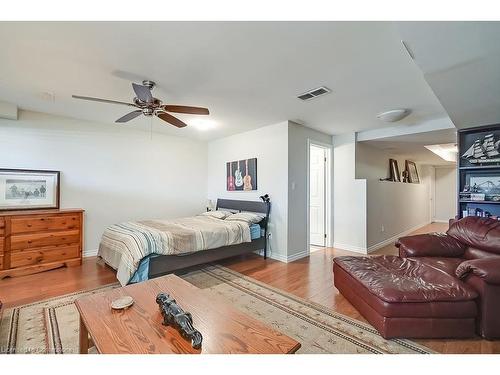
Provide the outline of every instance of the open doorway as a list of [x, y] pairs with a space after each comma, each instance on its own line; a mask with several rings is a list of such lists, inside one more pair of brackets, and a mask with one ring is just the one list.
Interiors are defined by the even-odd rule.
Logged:
[[309, 236], [310, 252], [319, 251], [330, 245], [330, 239], [329, 231], [330, 225], [330, 167], [331, 147], [310, 142], [309, 147]]

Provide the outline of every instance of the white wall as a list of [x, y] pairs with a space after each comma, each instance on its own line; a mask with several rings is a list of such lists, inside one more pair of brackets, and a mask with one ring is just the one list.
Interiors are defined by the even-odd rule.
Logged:
[[456, 198], [457, 186], [457, 173], [456, 166], [446, 167], [439, 166], [434, 168], [435, 174], [434, 197], [434, 211], [433, 220], [436, 221], [448, 222], [449, 218], [454, 218], [457, 213], [457, 202]]
[[[213, 200], [220, 198], [251, 200], [258, 200], [260, 195], [269, 194], [271, 198], [271, 215], [268, 229], [272, 236], [269, 242], [268, 256], [285, 262], [287, 258], [288, 194], [288, 120], [281, 123], [264, 127], [251, 131], [212, 141], [208, 145], [208, 197]], [[257, 191], [250, 192], [240, 191], [234, 191], [230, 192], [226, 190], [226, 162], [245, 159], [257, 157]]]
[[97, 249], [104, 227], [114, 223], [129, 220], [136, 220], [159, 217], [172, 218], [195, 214], [204, 210], [206, 204], [207, 156], [207, 144], [179, 137], [174, 137], [155, 132], [152, 141], [146, 132], [132, 130], [124, 126], [99, 124], [38, 113], [21, 111], [18, 121], [0, 120], [0, 167], [11, 168], [59, 170], [61, 174], [61, 208], [85, 208], [85, 248], [87, 256]]
[[289, 121], [288, 136], [288, 243], [287, 260], [291, 261], [308, 255], [309, 244], [307, 243], [308, 235], [307, 231], [308, 213], [309, 215], [307, 194], [308, 190], [307, 186], [308, 178], [307, 174], [308, 170], [308, 140], [328, 145], [332, 145], [332, 136]]
[[366, 191], [366, 180], [362, 179], [356, 179], [355, 171], [356, 169], [356, 133], [352, 133], [333, 137], [334, 148], [333, 157], [334, 170], [333, 181], [333, 221], [334, 231], [333, 235], [334, 243], [334, 247], [352, 251], [365, 253], [367, 247], [366, 224], [366, 200], [367, 196]]
[[394, 241], [398, 238], [430, 222], [431, 212], [431, 190], [430, 181], [432, 177], [432, 168], [416, 164], [421, 184], [413, 184], [397, 182], [379, 181], [380, 178], [388, 177], [389, 158], [395, 158], [398, 162], [400, 173], [404, 170], [405, 157], [392, 155], [374, 147], [358, 142], [356, 146], [356, 178], [365, 178], [367, 183], [367, 218], [366, 222], [367, 234], [367, 252], [372, 251]]

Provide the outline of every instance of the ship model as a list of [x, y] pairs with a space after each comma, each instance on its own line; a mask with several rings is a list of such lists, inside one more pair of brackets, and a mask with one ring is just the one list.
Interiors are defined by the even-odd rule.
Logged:
[[477, 139], [473, 144], [462, 156], [462, 158], [466, 159], [472, 164], [495, 163], [500, 163], [500, 139], [495, 141], [495, 136], [492, 134], [487, 134], [483, 140]]

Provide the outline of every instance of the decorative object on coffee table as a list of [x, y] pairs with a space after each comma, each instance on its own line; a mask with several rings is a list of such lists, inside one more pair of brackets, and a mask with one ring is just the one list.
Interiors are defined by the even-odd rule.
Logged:
[[59, 183], [60, 171], [32, 170], [10, 169], [0, 169], [0, 210], [43, 209], [55, 209], [59, 208]]
[[170, 295], [163, 293], [159, 293], [156, 298], [156, 301], [159, 306], [163, 319], [163, 324], [167, 326], [172, 326], [177, 329], [184, 338], [191, 340], [192, 348], [199, 349], [201, 346], [203, 338], [200, 332], [194, 328], [192, 316], [189, 312], [185, 312], [177, 303], [175, 299], [171, 298]]
[[407, 171], [408, 175], [408, 182], [411, 183], [420, 183], [420, 182], [416, 165], [413, 161], [405, 160], [405, 170]]
[[133, 305], [134, 301], [132, 297], [128, 296], [125, 296], [112, 301], [111, 306], [112, 309], [117, 310], [122, 310], [127, 308]]

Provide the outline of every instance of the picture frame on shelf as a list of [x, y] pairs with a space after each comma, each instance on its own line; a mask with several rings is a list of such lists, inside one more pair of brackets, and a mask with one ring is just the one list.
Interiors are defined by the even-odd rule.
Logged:
[[48, 209], [58, 209], [60, 198], [60, 171], [38, 170], [10, 169], [0, 169], [0, 211], [25, 210]]
[[409, 160], [405, 160], [405, 171], [407, 171], [408, 181], [410, 183], [414, 183], [419, 184], [420, 182], [419, 176], [418, 174], [418, 170], [415, 162]]
[[401, 179], [399, 170], [398, 163], [396, 159], [389, 159], [390, 178], [390, 181], [399, 182], [401, 182]]

